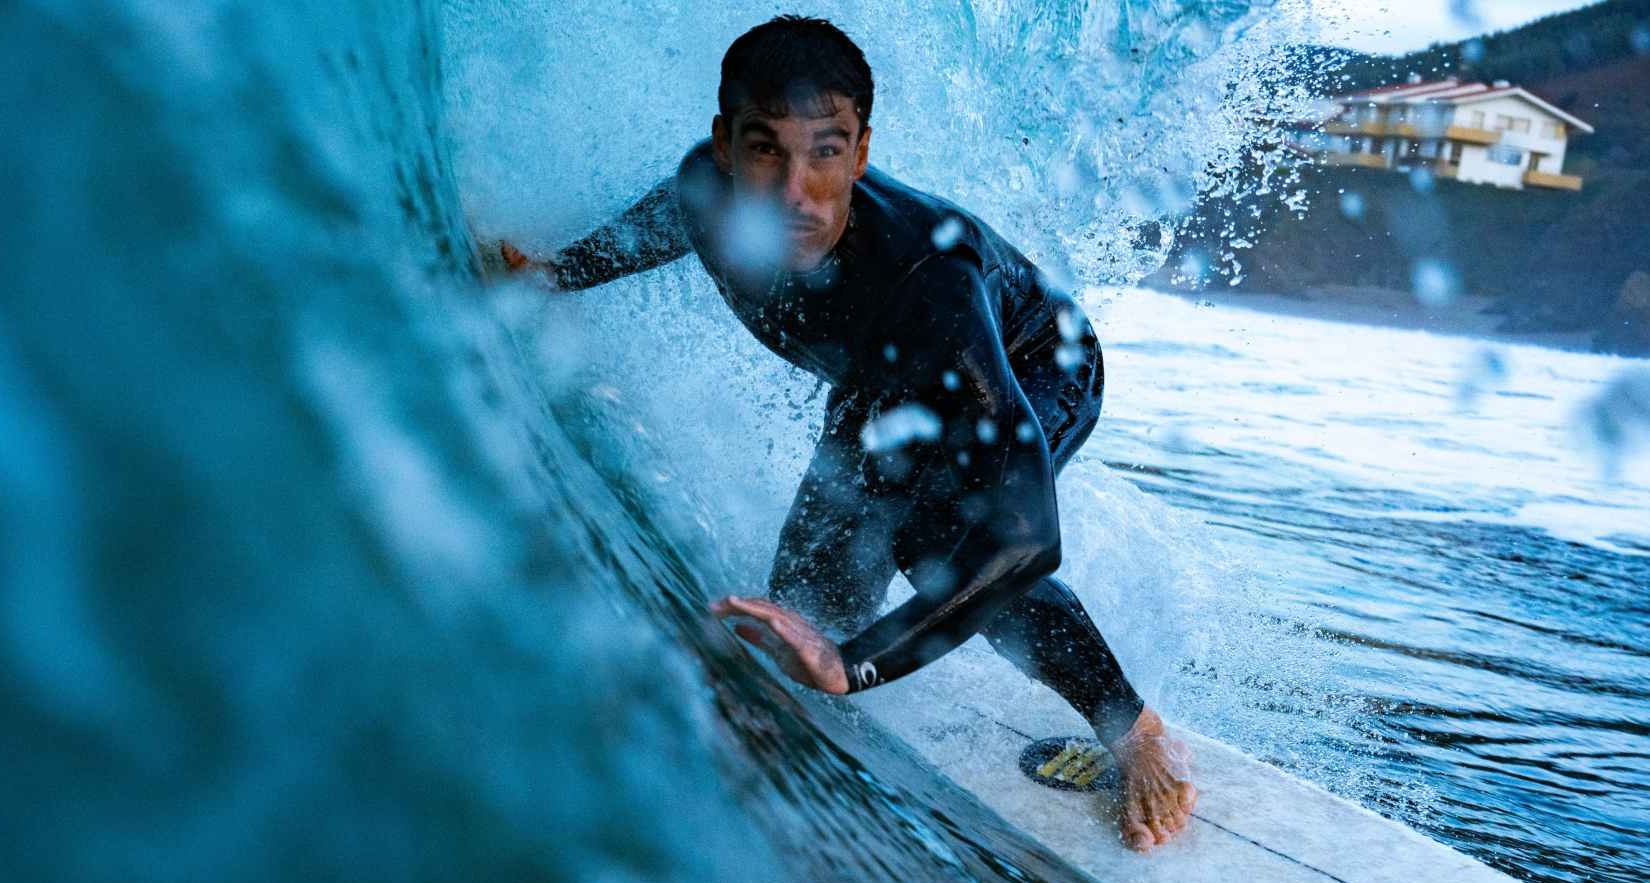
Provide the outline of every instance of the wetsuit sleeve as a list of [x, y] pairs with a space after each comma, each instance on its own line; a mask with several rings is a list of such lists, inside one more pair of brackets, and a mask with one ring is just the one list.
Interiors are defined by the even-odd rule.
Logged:
[[[995, 312], [979, 267], [967, 256], [944, 255], [926, 259], [894, 293], [895, 312], [883, 326], [896, 397], [908, 408], [899, 421], [931, 429], [915, 446], [895, 454], [919, 461], [912, 473], [913, 515], [895, 538], [895, 555], [918, 593], [841, 647], [850, 693], [901, 677], [959, 646], [1059, 565], [1060, 543], [1052, 463], [1039, 422], [1008, 365]], [[867, 442], [874, 458], [884, 457], [874, 440]], [[880, 431], [874, 419], [866, 431], [873, 437]]]
[[614, 220], [553, 255], [548, 262], [557, 287], [563, 290], [580, 290], [604, 284], [627, 275], [645, 271], [684, 256], [691, 247], [682, 223], [675, 175], [661, 182]]

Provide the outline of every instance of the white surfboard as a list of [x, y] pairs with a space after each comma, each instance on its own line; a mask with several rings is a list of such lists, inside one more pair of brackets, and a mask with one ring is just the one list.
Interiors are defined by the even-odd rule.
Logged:
[[934, 688], [893, 690], [897, 683], [863, 695], [889, 691], [864, 707], [881, 723], [912, 745], [942, 772], [979, 797], [988, 806], [1086, 872], [1103, 881], [1300, 881], [1304, 883], [1407, 883], [1436, 880], [1457, 883], [1509, 883], [1514, 879], [1415, 831], [1224, 744], [1169, 724], [1172, 734], [1186, 742], [1192, 753], [1193, 779], [1201, 794], [1191, 822], [1172, 842], [1143, 855], [1127, 850], [1117, 837], [1112, 793], [1059, 791], [1031, 781], [1019, 768], [1020, 752], [1034, 740], [1057, 736], [1089, 735], [1074, 728], [1050, 733], [1047, 702], [1034, 694], [1006, 703], [965, 691], [943, 691], [952, 701], [933, 701]]

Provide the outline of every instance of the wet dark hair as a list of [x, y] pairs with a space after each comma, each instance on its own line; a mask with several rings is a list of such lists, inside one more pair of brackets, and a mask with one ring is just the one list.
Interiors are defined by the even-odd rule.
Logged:
[[719, 109], [731, 132], [736, 112], [747, 101], [771, 116], [787, 116], [794, 107], [816, 113], [831, 112], [824, 93], [837, 92], [847, 96], [853, 103], [863, 131], [870, 123], [874, 86], [870, 69], [860, 48], [845, 34], [826, 19], [788, 15], [778, 16], [744, 33], [729, 47], [722, 62], [718, 101]]

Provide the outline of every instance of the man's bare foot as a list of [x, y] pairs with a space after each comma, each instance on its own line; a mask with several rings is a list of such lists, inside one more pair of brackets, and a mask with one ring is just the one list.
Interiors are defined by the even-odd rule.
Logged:
[[1171, 839], [1186, 825], [1197, 798], [1197, 791], [1190, 781], [1189, 753], [1184, 743], [1170, 738], [1160, 717], [1149, 708], [1145, 708], [1127, 734], [1108, 747], [1116, 760], [1121, 782], [1119, 829], [1124, 843], [1132, 849], [1144, 852]]

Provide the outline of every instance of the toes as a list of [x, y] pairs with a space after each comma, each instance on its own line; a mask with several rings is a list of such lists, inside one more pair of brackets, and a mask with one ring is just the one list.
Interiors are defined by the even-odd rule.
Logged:
[[1198, 790], [1189, 782], [1178, 782], [1179, 802], [1182, 811], [1189, 813], [1194, 809], [1198, 796]]
[[1138, 822], [1128, 822], [1123, 825], [1121, 829], [1122, 840], [1128, 848], [1140, 852], [1144, 852], [1150, 849], [1156, 842], [1155, 836], [1145, 825]]

